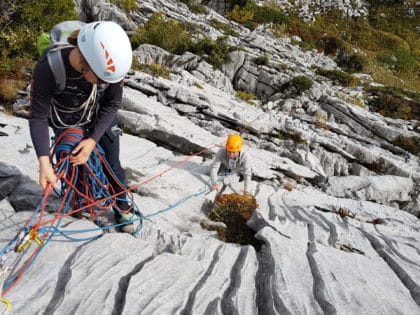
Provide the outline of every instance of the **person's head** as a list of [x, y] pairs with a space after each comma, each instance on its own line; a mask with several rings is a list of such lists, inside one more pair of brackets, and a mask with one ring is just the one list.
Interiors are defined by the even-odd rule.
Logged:
[[81, 63], [81, 70], [85, 77], [89, 82], [102, 81], [108, 83], [115, 83], [121, 81], [127, 73], [131, 67], [132, 61], [132, 51], [130, 42], [126, 33], [119, 25], [114, 22], [108, 21], [98, 21], [84, 25], [78, 32], [71, 35], [68, 40], [72, 44], [76, 45], [80, 52], [82, 58]]
[[225, 147], [226, 149], [227, 154], [230, 159], [234, 159], [238, 156], [240, 151], [241, 151], [243, 142], [242, 137], [238, 134], [232, 134], [228, 136]]

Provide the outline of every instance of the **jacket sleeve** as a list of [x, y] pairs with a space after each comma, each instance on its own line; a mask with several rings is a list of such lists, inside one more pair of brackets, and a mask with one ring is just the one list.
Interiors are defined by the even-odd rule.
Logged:
[[210, 181], [211, 185], [213, 185], [217, 183], [218, 172], [220, 168], [222, 161], [222, 157], [221, 159], [222, 154], [221, 154], [223, 149], [220, 149], [217, 153], [215, 158], [211, 166], [210, 173]]
[[44, 156], [49, 156], [50, 152], [50, 144], [48, 120], [50, 112], [50, 107], [51, 101], [55, 87], [55, 81], [54, 76], [48, 63], [46, 58], [43, 60], [38, 62], [34, 70], [31, 87], [30, 105], [29, 124], [31, 137], [37, 157]]
[[98, 114], [95, 125], [91, 128], [89, 136], [98, 142], [108, 128], [112, 126], [116, 122], [117, 118], [118, 109], [121, 107], [123, 91], [123, 81], [109, 85], [106, 89], [103, 96], [100, 101]]
[[242, 174], [244, 177], [244, 190], [247, 192], [249, 192], [251, 178], [252, 176], [252, 169], [250, 163], [248, 154], [246, 152], [242, 152], [241, 157], [242, 170]]

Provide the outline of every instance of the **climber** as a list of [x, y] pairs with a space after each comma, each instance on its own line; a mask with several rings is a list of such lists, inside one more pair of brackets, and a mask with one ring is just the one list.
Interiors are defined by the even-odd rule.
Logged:
[[[49, 160], [49, 125], [57, 136], [65, 128], [80, 126], [87, 131], [88, 136], [80, 142], [72, 151], [71, 164], [76, 165], [81, 165], [87, 162], [97, 143], [103, 148], [107, 160], [120, 183], [125, 183], [125, 175], [119, 160], [119, 129], [117, 123], [117, 112], [121, 105], [123, 89], [123, 79], [131, 67], [132, 59], [132, 51], [130, 42], [126, 33], [118, 24], [108, 21], [98, 21], [86, 24], [79, 29], [73, 32], [68, 38], [69, 45], [59, 49], [59, 58], [54, 59], [47, 55], [51, 52], [44, 53], [37, 63], [34, 71], [31, 89], [31, 108], [29, 121], [31, 138], [39, 161], [39, 182], [44, 190], [48, 184], [55, 186], [57, 179]], [[130, 208], [125, 198], [125, 194], [121, 194], [114, 210], [116, 220], [120, 223], [128, 222], [129, 213], [121, 213], [118, 208], [124, 211]], [[117, 183], [109, 176], [111, 182], [117, 193], [124, 190], [126, 186]], [[131, 233], [134, 229], [132, 223], [121, 227], [122, 232]], [[62, 84], [58, 72], [64, 79]], [[55, 68], [61, 68], [61, 73]]]
[[243, 141], [241, 136], [237, 134], [232, 134], [228, 136], [224, 149], [223, 147], [218, 151], [214, 160], [211, 166], [210, 174], [211, 190], [221, 193], [221, 185], [218, 181], [218, 176], [224, 176], [236, 173], [243, 176], [244, 180], [244, 193], [249, 193], [250, 184], [252, 173], [247, 153], [242, 150]]

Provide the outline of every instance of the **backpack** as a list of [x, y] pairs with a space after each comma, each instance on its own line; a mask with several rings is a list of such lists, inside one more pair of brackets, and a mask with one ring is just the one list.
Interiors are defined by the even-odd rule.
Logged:
[[65, 68], [61, 53], [62, 48], [74, 47], [67, 40], [69, 36], [73, 31], [81, 29], [85, 24], [84, 22], [73, 20], [75, 21], [65, 21], [57, 24], [51, 29], [50, 33], [42, 33], [37, 40], [37, 50], [41, 58], [47, 58], [55, 78], [56, 86], [57, 93], [64, 91], [66, 83], [66, 77]]

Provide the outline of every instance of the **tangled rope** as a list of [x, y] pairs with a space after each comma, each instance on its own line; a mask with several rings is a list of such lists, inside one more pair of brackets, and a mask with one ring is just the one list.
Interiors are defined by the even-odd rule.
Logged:
[[[133, 201], [133, 196], [118, 179], [104, 157], [104, 153], [99, 145], [94, 149], [87, 163], [81, 166], [75, 166], [70, 163], [71, 153], [74, 148], [86, 135], [84, 130], [80, 128], [70, 128], [63, 131], [57, 139], [52, 149], [52, 155], [56, 161], [53, 165], [54, 170], [61, 183], [60, 192], [56, 192], [60, 198], [60, 202], [52, 219], [44, 220], [47, 202], [54, 188], [49, 184], [45, 190], [42, 200], [36, 210], [15, 236], [0, 252], [0, 289], [0, 301], [6, 304], [9, 309], [10, 303], [2, 296], [18, 283], [24, 273], [34, 261], [37, 256], [54, 235], [58, 234], [75, 241], [95, 239], [103, 235], [102, 234], [80, 239], [74, 238], [68, 235], [106, 229], [131, 223], [135, 219], [140, 221], [140, 228], [144, 219], [138, 208]], [[88, 214], [92, 221], [97, 222], [98, 217], [113, 208], [123, 214], [133, 212], [132, 219], [122, 223], [88, 230], [64, 231], [59, 228], [62, 219], [68, 216], [78, 216], [83, 213]], [[6, 255], [13, 250], [17, 256], [10, 265], [6, 265]], [[37, 245], [30, 255], [19, 268], [22, 259], [26, 254], [33, 243]], [[119, 208], [117, 201], [125, 202], [130, 206], [124, 210]], [[111, 178], [118, 187], [110, 185]], [[138, 219], [133, 215], [137, 213]], [[120, 197], [124, 193], [124, 198]], [[5, 279], [7, 273], [9, 277]]]
[[[169, 171], [178, 167], [193, 157], [201, 154], [212, 147], [207, 148], [176, 163], [171, 167], [147, 180], [127, 188], [119, 181], [104, 157], [104, 153], [99, 144], [92, 152], [86, 164], [79, 166], [75, 166], [70, 162], [72, 150], [76, 147], [78, 143], [86, 137], [85, 131], [78, 127], [65, 129], [57, 138], [52, 148], [53, 166], [55, 173], [61, 184], [60, 192], [55, 191], [49, 183], [46, 189], [41, 202], [35, 211], [19, 230], [15, 236], [0, 252], [0, 301], [6, 305], [7, 309], [11, 308], [10, 302], [4, 297], [21, 279], [25, 271], [32, 265], [36, 258], [54, 236], [59, 235], [73, 241], [85, 241], [100, 238], [103, 234], [82, 238], [77, 238], [70, 235], [104, 230], [140, 221], [134, 233], [137, 237], [144, 224], [144, 220], [173, 209], [191, 198], [206, 193], [208, 188], [183, 198], [166, 208], [144, 216], [134, 202], [132, 190], [162, 176]], [[131, 214], [131, 219], [123, 223], [81, 230], [60, 230], [62, 219], [68, 216], [75, 216], [88, 215], [91, 220], [99, 225], [98, 218], [110, 209], [114, 209], [122, 214]], [[44, 220], [47, 202], [53, 191], [60, 197], [60, 203], [52, 219]], [[13, 250], [17, 256], [10, 265], [6, 265], [6, 255]], [[22, 265], [23, 258], [30, 251], [30, 247], [35, 242], [36, 246]], [[128, 203], [129, 207], [123, 210], [117, 205], [122, 202]], [[115, 183], [117, 187], [112, 186], [111, 182]], [[10, 275], [6, 279], [6, 274]]]

